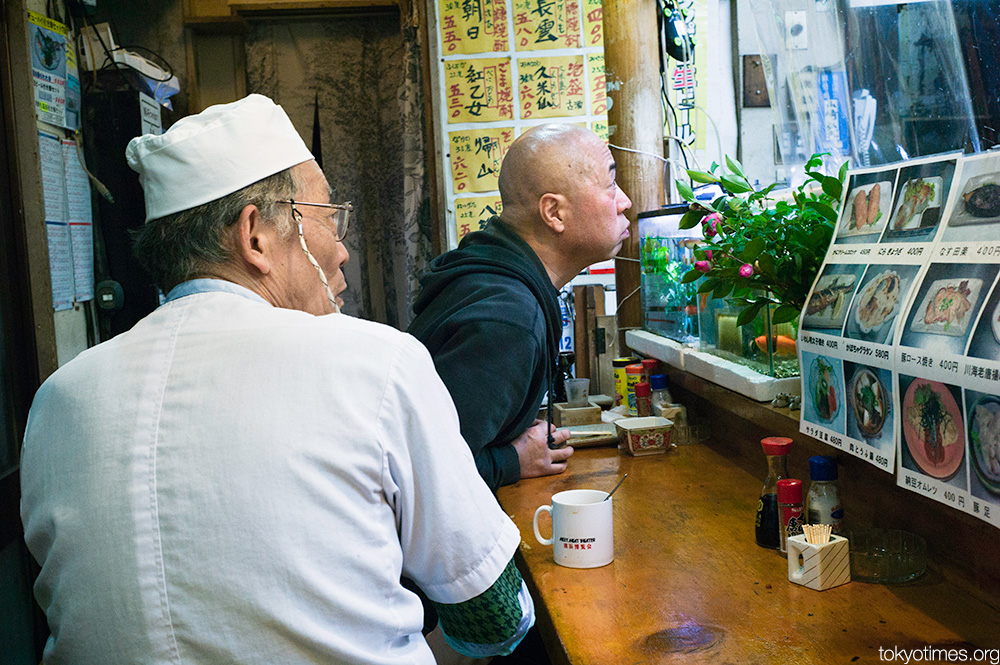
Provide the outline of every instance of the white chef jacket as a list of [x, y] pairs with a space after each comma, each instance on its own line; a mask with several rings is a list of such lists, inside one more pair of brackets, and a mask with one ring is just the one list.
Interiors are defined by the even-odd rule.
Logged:
[[44, 652], [47, 665], [94, 663], [434, 663], [421, 631], [423, 612], [418, 598], [398, 584], [401, 573], [411, 577], [435, 602], [460, 603], [487, 590], [506, 567], [521, 539], [479, 476], [469, 449], [460, 436], [456, 410], [425, 349], [413, 338], [389, 327], [338, 314], [319, 316], [271, 306], [249, 290], [220, 280], [194, 280], [171, 292], [172, 299], [125, 333], [85, 352], [51, 376], [38, 391], [29, 417], [22, 458], [22, 513], [27, 543], [42, 569], [34, 590], [53, 632]]

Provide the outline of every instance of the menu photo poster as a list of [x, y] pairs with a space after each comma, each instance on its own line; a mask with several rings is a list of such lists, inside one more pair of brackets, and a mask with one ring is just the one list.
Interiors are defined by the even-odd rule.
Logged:
[[992, 199], [1000, 192], [1000, 155], [987, 153], [962, 158], [944, 220], [944, 229], [920, 285], [899, 342], [898, 355], [903, 433], [900, 445], [899, 485], [1000, 526], [1000, 283], [1000, 204]]
[[[916, 183], [935, 178], [950, 185], [955, 169], [956, 156], [937, 157], [895, 165], [849, 171], [831, 245], [812, 288], [800, 321], [800, 364], [803, 373], [801, 431], [889, 472], [894, 472], [900, 426], [896, 391], [894, 343], [900, 328], [898, 321], [910, 299], [937, 234], [941, 210], [949, 190], [935, 179], [936, 194], [932, 197]], [[919, 191], [925, 200], [915, 204], [914, 193]]]

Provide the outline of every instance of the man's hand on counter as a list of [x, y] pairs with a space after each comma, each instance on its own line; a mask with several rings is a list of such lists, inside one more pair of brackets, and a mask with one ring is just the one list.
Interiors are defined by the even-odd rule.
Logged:
[[561, 473], [566, 469], [568, 459], [573, 453], [573, 447], [563, 446], [570, 436], [569, 430], [552, 427], [553, 443], [553, 448], [549, 447], [547, 437], [550, 427], [545, 420], [535, 419], [534, 424], [513, 441], [513, 445], [518, 454], [521, 478], [530, 478]]

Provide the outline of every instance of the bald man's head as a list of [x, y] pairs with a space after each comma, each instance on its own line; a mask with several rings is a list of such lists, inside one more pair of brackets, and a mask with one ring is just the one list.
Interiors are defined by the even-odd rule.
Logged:
[[583, 180], [603, 176], [607, 167], [599, 158], [608, 152], [602, 140], [590, 131], [579, 126], [566, 123], [541, 125], [528, 130], [514, 141], [503, 160], [499, 175], [499, 189], [503, 206], [502, 219], [516, 226], [535, 221], [538, 217], [538, 204], [544, 194], [553, 193], [571, 196]]

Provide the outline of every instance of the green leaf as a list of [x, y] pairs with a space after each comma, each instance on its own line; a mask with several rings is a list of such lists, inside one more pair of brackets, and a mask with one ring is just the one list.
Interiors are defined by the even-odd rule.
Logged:
[[799, 307], [789, 304], [783, 304], [776, 308], [772, 313], [772, 324], [777, 324], [786, 323], [797, 319], [801, 311]]
[[733, 286], [731, 282], [720, 280], [713, 292], [712, 297], [716, 299], [721, 299], [726, 297], [732, 290]]
[[692, 268], [684, 274], [681, 280], [681, 283], [686, 284], [691, 283], [697, 280], [702, 277], [704, 273], [696, 269]]
[[695, 199], [692, 187], [688, 184], [680, 180], [675, 180], [675, 181], [679, 195], [684, 199], [688, 201], [695, 201]]
[[762, 253], [757, 258], [757, 262], [762, 272], [767, 273], [774, 273], [774, 257], [769, 253]]
[[691, 181], [709, 184], [718, 183], [719, 179], [713, 175], [708, 173], [689, 169], [687, 173]]
[[746, 177], [743, 171], [743, 168], [740, 162], [727, 156], [726, 157], [726, 162], [729, 169], [731, 171], [736, 175], [741, 177], [745, 179]]
[[707, 213], [702, 210], [690, 210], [684, 214], [678, 224], [679, 229], [690, 229], [697, 225]]
[[719, 284], [720, 280], [716, 278], [707, 278], [698, 288], [698, 293], [706, 293], [712, 291]]
[[842, 184], [837, 178], [826, 176], [824, 176], [821, 181], [822, 190], [830, 197], [839, 202], [842, 192]]
[[766, 244], [765, 238], [758, 236], [752, 239], [745, 245], [743, 250], [741, 253], [741, 257], [745, 263], [753, 264], [761, 253], [765, 248]]
[[747, 183], [745, 178], [742, 179], [738, 179], [730, 175], [723, 175], [721, 179], [723, 186], [730, 192], [735, 194], [753, 191], [749, 184]]
[[841, 166], [838, 173], [838, 179], [843, 183], [845, 179], [846, 174], [849, 165], [849, 161], [845, 161]]
[[759, 313], [765, 302], [757, 302], [743, 309], [739, 314], [737, 318], [737, 326], [742, 326], [753, 321]]
[[825, 218], [831, 222], [835, 222], [837, 218], [837, 212], [830, 206], [824, 203], [816, 201], [806, 201], [805, 205], [819, 213]]

